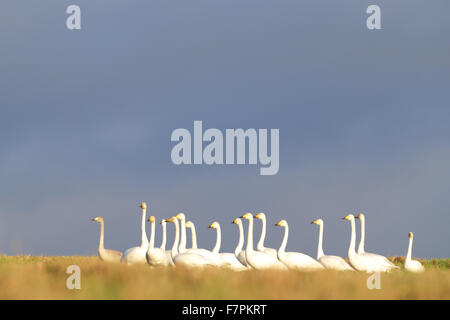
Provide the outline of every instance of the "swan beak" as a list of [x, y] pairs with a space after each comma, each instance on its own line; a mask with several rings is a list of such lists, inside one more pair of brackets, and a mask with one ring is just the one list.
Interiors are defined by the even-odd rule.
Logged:
[[315, 220], [310, 223], [312, 224], [316, 224], [316, 220]]
[[350, 215], [348, 215], [342, 218], [344, 220], [350, 220]]
[[258, 213], [260, 214], [255, 215], [255, 218], [260, 219], [262, 215], [262, 213]]
[[231, 222], [233, 224], [237, 224], [237, 221], [239, 220], [236, 219]]
[[92, 218], [91, 221], [96, 221], [96, 219], [94, 218]]
[[176, 218], [174, 217], [170, 217], [172, 218], [167, 219], [167, 222], [169, 222], [173, 223]]
[[279, 222], [274, 225], [276, 226], [281, 226], [281, 221], [279, 221]]
[[155, 217], [154, 216], [150, 216], [148, 219], [148, 221], [153, 223], [154, 221], [155, 223]]
[[140, 206], [140, 208], [144, 210], [147, 209], [147, 205], [146, 202], [142, 202]]
[[214, 228], [213, 224], [212, 224], [207, 228]]

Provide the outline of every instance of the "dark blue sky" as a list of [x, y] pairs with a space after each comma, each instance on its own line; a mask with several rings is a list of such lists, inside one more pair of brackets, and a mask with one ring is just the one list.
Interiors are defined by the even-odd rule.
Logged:
[[[450, 214], [450, 89], [450, 3], [444, 0], [422, 1], [337, 1], [257, 0], [72, 1], [48, 0], [31, 5], [29, 1], [3, 0], [0, 7], [0, 253], [61, 255], [94, 254], [98, 239], [98, 226], [89, 219], [101, 214], [106, 220], [106, 247], [124, 250], [139, 243], [140, 201], [148, 201], [150, 212], [159, 219], [182, 211], [197, 224], [200, 247], [212, 248], [215, 237], [207, 227], [215, 219], [223, 225], [223, 250], [230, 251], [235, 247], [237, 231], [229, 222], [246, 212], [266, 212], [269, 220], [267, 246], [279, 247], [282, 232], [273, 226], [279, 219], [288, 219], [291, 231], [288, 249], [316, 255], [317, 229], [309, 224], [315, 217], [325, 219], [324, 252], [346, 256], [350, 227], [339, 219], [349, 213], [365, 212], [367, 217], [366, 249], [388, 255], [406, 255], [409, 231], [415, 232], [414, 255], [421, 257], [448, 257]], [[280, 128], [280, 170], [276, 176], [260, 176], [257, 166], [174, 166], [170, 159], [170, 133], [177, 128], [192, 129], [194, 120], [202, 120], [204, 128]], [[82, 6], [82, 31], [66, 30], [66, 7], [72, 3]], [[366, 7], [375, 3], [382, 7], [382, 31], [369, 31], [366, 27]], [[170, 225], [169, 245], [174, 233]], [[156, 243], [160, 242], [159, 228]]]

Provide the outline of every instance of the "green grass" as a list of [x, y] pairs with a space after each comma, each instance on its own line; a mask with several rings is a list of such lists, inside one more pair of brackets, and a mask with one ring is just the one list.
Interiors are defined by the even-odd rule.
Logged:
[[[381, 275], [381, 290], [368, 290], [366, 284], [368, 274], [356, 272], [336, 272], [328, 271], [307, 273], [291, 271], [259, 271], [233, 272], [228, 270], [212, 269], [197, 270], [180, 268], [152, 269], [147, 266], [128, 266], [121, 264], [107, 264], [94, 257], [70, 256], [66, 257], [22, 256], [2, 256], [0, 258], [0, 299], [450, 299], [450, 259], [435, 259], [423, 261], [426, 271], [422, 274], [413, 274], [401, 270]], [[81, 290], [66, 289], [67, 267], [74, 264], [81, 267]], [[403, 257], [397, 257], [390, 259], [401, 266]]]

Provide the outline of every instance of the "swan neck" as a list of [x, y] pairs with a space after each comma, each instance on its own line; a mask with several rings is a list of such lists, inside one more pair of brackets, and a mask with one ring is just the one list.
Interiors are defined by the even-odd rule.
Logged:
[[171, 251], [172, 257], [175, 257], [178, 253], [179, 235], [179, 225], [177, 220], [174, 221], [175, 229], [175, 233], [174, 242]]
[[213, 254], [218, 254], [220, 250], [221, 242], [221, 230], [219, 225], [216, 229], [216, 242], [215, 246], [212, 251]]
[[143, 209], [142, 213], [141, 230], [141, 247], [145, 247], [147, 246], [149, 241], [146, 234], [145, 227], [146, 213], [146, 209]]
[[410, 238], [409, 241], [408, 249], [406, 259], [406, 261], [411, 261], [412, 252], [412, 248], [413, 240], [414, 239]]
[[99, 247], [99, 251], [101, 249], [104, 249], [104, 222], [102, 221], [100, 221], [101, 230], [100, 231]]
[[363, 253], [365, 252], [365, 247], [364, 249], [365, 243], [365, 218], [361, 217], [360, 219], [361, 229], [361, 237], [360, 242], [358, 248], [358, 253], [362, 254]]
[[262, 224], [262, 226], [260, 238], [257, 245], [257, 249], [260, 251], [263, 251], [264, 249], [264, 243], [266, 232], [266, 219], [263, 215], [261, 218]]
[[320, 257], [324, 256], [323, 247], [323, 226], [321, 223], [319, 226], [319, 237], [318, 242], [317, 255], [317, 259], [321, 258]]
[[155, 236], [155, 222], [151, 222], [151, 231], [149, 244], [149, 248], [153, 249], [154, 248]]
[[166, 246], [166, 239], [167, 235], [166, 234], [166, 225], [164, 222], [162, 225], [162, 238], [161, 247], [160, 245], [161, 250], [165, 250]]
[[356, 254], [355, 249], [355, 242], [356, 234], [355, 225], [355, 221], [353, 220], [350, 221], [351, 227], [351, 234], [350, 243], [348, 251], [348, 257], [352, 256]]
[[180, 219], [180, 226], [181, 236], [179, 245], [178, 250], [179, 253], [181, 253], [185, 252], [186, 248], [186, 232], [185, 219]]
[[192, 249], [197, 249], [198, 247], [197, 248], [197, 243], [196, 230], [194, 225], [193, 224], [191, 229], [192, 237]]
[[247, 242], [246, 251], [247, 257], [249, 252], [253, 252], [253, 218], [251, 218], [247, 221], [249, 221], [248, 228]]
[[239, 234], [239, 240], [237, 246], [235, 250], [235, 256], [238, 256], [239, 254], [242, 250], [244, 241], [244, 237], [243, 228], [242, 224], [238, 224]]
[[278, 254], [286, 252], [285, 251], [285, 250], [287, 243], [288, 240], [289, 228], [287, 224], [285, 227], [284, 225], [284, 234], [282, 242], [280, 247], [278, 251]]

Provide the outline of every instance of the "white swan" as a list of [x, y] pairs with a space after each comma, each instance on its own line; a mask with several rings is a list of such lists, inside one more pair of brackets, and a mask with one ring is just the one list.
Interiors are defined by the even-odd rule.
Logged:
[[287, 245], [289, 230], [288, 224], [286, 220], [280, 220], [276, 225], [284, 228], [284, 235], [282, 243], [278, 251], [278, 259], [286, 265], [290, 269], [300, 270], [304, 271], [308, 271], [323, 270], [324, 266], [313, 258], [305, 254], [297, 252], [285, 252], [286, 245]]
[[361, 237], [360, 242], [358, 248], [358, 254], [361, 254], [373, 257], [379, 259], [387, 268], [392, 269], [399, 269], [399, 267], [394, 264], [384, 256], [378, 254], [365, 252], [365, 216], [363, 213], [359, 213], [355, 218], [359, 219], [361, 224]]
[[194, 223], [191, 221], [187, 221], [185, 225], [187, 229], [188, 228], [191, 229], [191, 235], [192, 249], [197, 249], [197, 242], [196, 231]]
[[148, 247], [148, 241], [147, 236], [145, 230], [145, 223], [147, 204], [143, 201], [140, 206], [142, 210], [141, 231], [141, 245], [137, 247], [129, 248], [131, 249], [126, 250], [122, 261], [129, 265], [134, 264], [147, 264], [146, 255]]
[[185, 253], [187, 252], [182, 253], [178, 252], [179, 240], [179, 225], [177, 217], [172, 217], [166, 221], [169, 222], [174, 223], [175, 227], [175, 238], [171, 253], [174, 266], [198, 267], [211, 266], [215, 266], [209, 260], [198, 254], [194, 253]]
[[253, 250], [253, 216], [251, 213], [247, 213], [240, 217], [248, 220], [248, 231], [246, 251], [246, 259], [248, 264], [253, 268], [259, 270], [270, 269], [274, 269], [287, 270], [288, 268], [280, 261], [276, 258], [269, 254], [262, 252]]
[[98, 254], [101, 260], [108, 262], [120, 262], [122, 255], [122, 253], [118, 251], [107, 249], [104, 248], [104, 221], [103, 217], [99, 216], [97, 217], [92, 219], [92, 221], [94, 221], [99, 222], [101, 227], [99, 244], [98, 249]]
[[342, 258], [338, 256], [332, 255], [325, 255], [323, 251], [323, 233], [324, 223], [322, 219], [317, 219], [310, 223], [319, 225], [319, 235], [317, 253], [317, 259], [325, 268], [329, 269], [342, 271], [349, 270], [354, 271], [354, 269]]
[[356, 237], [355, 222], [355, 218], [353, 214], [350, 214], [343, 218], [344, 219], [350, 221], [351, 227], [351, 236], [350, 243], [348, 251], [348, 256], [350, 263], [356, 270], [360, 271], [364, 271], [368, 273], [379, 272], [385, 272], [390, 270], [383, 261], [382, 262], [379, 258], [368, 255], [356, 253], [355, 248]]
[[214, 222], [208, 227], [211, 228], [216, 229], [216, 244], [213, 250], [212, 249], [212, 253], [219, 256], [220, 260], [220, 266], [226, 268], [236, 271], [243, 271], [249, 269], [243, 265], [236, 257], [234, 253], [219, 253], [221, 244], [221, 230], [220, 225], [218, 222]]
[[264, 253], [269, 254], [275, 257], [277, 257], [277, 250], [273, 248], [266, 248], [264, 245], [265, 238], [266, 234], [266, 226], [267, 224], [266, 219], [266, 215], [263, 213], [259, 213], [254, 217], [262, 221], [262, 226], [260, 238], [257, 245], [257, 250]]
[[186, 218], [184, 213], [179, 213], [176, 217], [180, 222], [180, 241], [178, 249], [179, 254], [184, 253], [194, 253], [202, 256], [217, 266], [219, 266], [221, 261], [218, 255], [214, 255], [210, 250], [200, 248], [196, 248], [186, 249]]
[[245, 252], [246, 251], [242, 250], [244, 242], [244, 233], [242, 221], [239, 217], [232, 222], [232, 223], [237, 225], [239, 230], [239, 240], [236, 248], [234, 253], [236, 257], [241, 263], [242, 264], [248, 268], [250, 268], [250, 267], [247, 262]]
[[409, 244], [407, 254], [404, 265], [405, 270], [412, 272], [418, 272], [416, 273], [424, 272], [424, 270], [425, 270], [423, 266], [419, 261], [411, 259], [412, 254], [413, 234], [412, 232], [409, 232]]
[[[146, 256], [147, 262], [150, 266], [155, 267], [160, 266], [164, 266], [164, 267], [169, 265], [169, 261], [167, 258], [166, 254], [165, 249], [160, 248], [156, 248], [154, 247], [155, 237], [155, 218], [154, 216], [150, 216], [148, 220], [149, 221], [151, 222], [151, 232], [150, 239]], [[164, 246], [165, 248], [165, 243]]]

